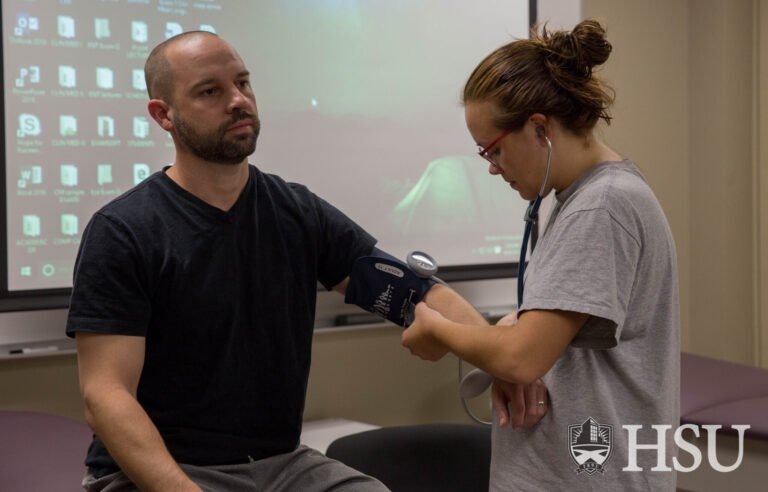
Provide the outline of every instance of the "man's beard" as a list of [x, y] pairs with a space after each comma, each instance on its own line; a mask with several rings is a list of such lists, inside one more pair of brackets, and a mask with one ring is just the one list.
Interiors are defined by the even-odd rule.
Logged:
[[[255, 151], [256, 143], [260, 130], [260, 122], [257, 117], [238, 110], [233, 115], [231, 119], [217, 129], [205, 134], [198, 133], [190, 124], [179, 115], [174, 115], [173, 121], [177, 136], [181, 144], [188, 148], [194, 155], [207, 161], [225, 164], [238, 164]], [[253, 125], [253, 133], [245, 135], [226, 136], [227, 129], [242, 120], [250, 120]]]

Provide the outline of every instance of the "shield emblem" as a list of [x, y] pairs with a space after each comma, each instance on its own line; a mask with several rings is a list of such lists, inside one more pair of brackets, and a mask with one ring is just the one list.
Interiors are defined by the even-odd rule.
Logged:
[[569, 454], [578, 467], [575, 471], [579, 473], [585, 472], [591, 475], [596, 472], [604, 473], [604, 463], [611, 457], [613, 431], [611, 425], [601, 425], [594, 418], [590, 417], [581, 424], [569, 425]]

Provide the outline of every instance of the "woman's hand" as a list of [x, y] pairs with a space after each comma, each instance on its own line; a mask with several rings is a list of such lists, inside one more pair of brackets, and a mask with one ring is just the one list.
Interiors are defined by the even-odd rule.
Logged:
[[547, 389], [541, 379], [527, 385], [512, 383], [494, 378], [492, 390], [492, 402], [494, 410], [499, 420], [499, 425], [504, 428], [511, 421], [513, 429], [528, 428], [535, 426], [547, 412], [549, 406]]
[[412, 354], [429, 361], [436, 361], [440, 359], [448, 352], [448, 348], [442, 343], [435, 334], [439, 332], [441, 324], [449, 322], [440, 313], [432, 309], [424, 302], [420, 302], [415, 309], [415, 321], [407, 328], [403, 332], [401, 338], [402, 345], [410, 350]]

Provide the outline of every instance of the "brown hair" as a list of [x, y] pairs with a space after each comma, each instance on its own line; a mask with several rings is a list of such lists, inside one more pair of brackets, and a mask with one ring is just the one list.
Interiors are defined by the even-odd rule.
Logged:
[[498, 128], [515, 131], [523, 127], [528, 117], [535, 112], [555, 118], [574, 134], [582, 135], [592, 129], [600, 118], [610, 124], [611, 117], [607, 112], [614, 99], [614, 91], [593, 74], [594, 67], [604, 64], [611, 53], [612, 47], [605, 37], [606, 33], [602, 25], [595, 20], [587, 19], [576, 25], [572, 31], [547, 31], [546, 26], [532, 28], [530, 39], [517, 40], [497, 49], [481, 61], [470, 76], [464, 88], [463, 103], [482, 101], [493, 102], [497, 108], [494, 123]]
[[156, 46], [150, 53], [145, 63], [144, 71], [146, 84], [149, 98], [152, 99], [156, 98], [171, 102], [173, 75], [173, 71], [166, 55], [166, 51], [168, 47], [176, 42], [191, 36], [208, 35], [219, 37], [215, 34], [207, 31], [187, 31], [169, 38]]

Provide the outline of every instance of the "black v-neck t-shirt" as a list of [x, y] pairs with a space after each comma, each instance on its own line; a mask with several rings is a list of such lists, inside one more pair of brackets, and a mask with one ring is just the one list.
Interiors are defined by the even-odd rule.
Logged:
[[[158, 172], [96, 213], [84, 232], [76, 263], [67, 334], [86, 332], [146, 337], [146, 354], [136, 397], [157, 427], [173, 457], [180, 463], [211, 465], [244, 462], [294, 450], [299, 440], [310, 361], [317, 281], [329, 289], [347, 277], [356, 258], [369, 254], [377, 241], [337, 209], [301, 186], [249, 166], [249, 181], [235, 204], [227, 212], [211, 206], [183, 189], [162, 172]], [[85, 463], [102, 469], [117, 467], [102, 444], [96, 437]]]

